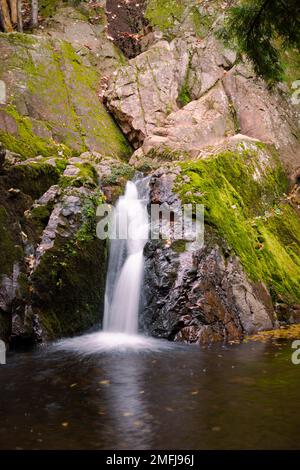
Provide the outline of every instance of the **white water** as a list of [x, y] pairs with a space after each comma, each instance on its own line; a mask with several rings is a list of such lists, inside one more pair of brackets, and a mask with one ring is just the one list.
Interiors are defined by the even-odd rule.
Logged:
[[[103, 331], [58, 341], [54, 345], [54, 350], [66, 350], [75, 352], [81, 355], [87, 355], [106, 352], [143, 351], [158, 351], [171, 348], [169, 343], [156, 339], [138, 335], [138, 317], [144, 268], [144, 261], [143, 250], [148, 238], [149, 227], [147, 210], [148, 194], [148, 185], [149, 179], [145, 178], [134, 183], [128, 181], [124, 196], [120, 197], [115, 210], [113, 224], [117, 234], [123, 234], [122, 238], [111, 240], [110, 245], [110, 252], [105, 297], [105, 306]], [[125, 236], [128, 232], [129, 237]]]
[[118, 353], [131, 352], [144, 352], [151, 351], [151, 352], [167, 350], [174, 350], [175, 346], [179, 350], [183, 345], [174, 345], [174, 343], [140, 335], [131, 335], [123, 333], [105, 332], [96, 332], [72, 338], [64, 339], [53, 343], [52, 347], [55, 351], [60, 350], [72, 352], [82, 356], [89, 356], [94, 354], [98, 354], [110, 352]]
[[148, 216], [145, 199], [139, 199], [139, 191], [141, 197], [147, 195], [148, 180], [144, 179], [136, 183], [128, 182], [124, 196], [120, 197], [115, 210], [113, 223], [117, 233], [121, 239], [111, 240], [110, 253], [105, 298], [105, 307], [103, 328], [104, 332], [112, 332], [128, 334], [132, 335], [138, 333], [138, 318], [141, 290], [144, 268], [144, 261], [143, 250], [148, 238], [149, 227], [148, 220]]

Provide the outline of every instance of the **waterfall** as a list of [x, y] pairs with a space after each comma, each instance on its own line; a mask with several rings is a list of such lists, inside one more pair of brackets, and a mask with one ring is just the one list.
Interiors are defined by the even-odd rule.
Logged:
[[127, 182], [125, 195], [120, 197], [114, 212], [113, 221], [114, 230], [117, 235], [116, 239], [111, 240], [110, 245], [110, 252], [106, 285], [104, 321], [103, 330], [109, 332], [118, 332], [130, 334], [135, 334], [138, 330], [138, 318], [141, 290], [144, 268], [144, 259], [143, 250], [148, 238], [148, 233], [149, 229], [147, 208], [148, 192], [148, 178], [135, 182]]

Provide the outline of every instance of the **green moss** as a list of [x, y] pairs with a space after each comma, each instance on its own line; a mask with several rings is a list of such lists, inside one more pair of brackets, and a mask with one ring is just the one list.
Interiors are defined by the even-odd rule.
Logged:
[[185, 7], [185, 0], [150, 0], [148, 4], [145, 16], [152, 26], [159, 28], [163, 32], [168, 33], [174, 26], [174, 22], [181, 22]]
[[21, 272], [18, 277], [18, 297], [23, 299], [22, 300], [25, 302], [30, 302], [30, 283], [26, 274]]
[[290, 93], [293, 94], [295, 90], [292, 87], [292, 85], [295, 81], [300, 80], [300, 56], [299, 51], [290, 49], [288, 50], [284, 49], [281, 54], [281, 57], [284, 68], [284, 79], [287, 84], [289, 88]]
[[10, 186], [18, 188], [26, 194], [30, 195], [34, 199], [39, 198], [49, 187], [58, 182], [60, 174], [57, 168], [46, 162], [32, 162], [14, 166], [8, 169], [5, 176]]
[[[2, 108], [1, 112], [6, 114], [8, 124], [12, 130], [10, 134], [4, 128], [0, 130], [0, 138], [8, 149], [29, 157], [34, 157], [39, 154], [44, 156], [57, 155], [61, 149], [65, 156], [77, 153], [81, 153], [89, 149], [99, 151], [104, 155], [121, 157], [127, 160], [132, 150], [126, 139], [114, 121], [98, 98], [100, 76], [96, 68], [85, 66], [70, 44], [64, 41], [53, 42], [44, 38], [29, 37], [25, 34], [0, 35], [1, 41], [13, 42], [13, 52], [6, 61], [5, 68], [0, 68], [0, 79], [4, 79], [7, 70], [12, 72], [12, 79], [17, 74], [20, 86], [16, 86], [8, 105]], [[24, 89], [26, 89], [26, 100], [33, 108], [41, 110], [39, 119], [22, 115], [24, 107]]]
[[187, 0], [149, 0], [146, 12], [146, 17], [152, 26], [161, 30], [167, 37], [172, 38], [180, 31], [179, 27], [183, 27], [193, 31], [196, 35], [202, 38], [206, 36], [220, 10], [219, 0], [213, 0], [209, 2], [210, 4], [209, 8], [206, 6], [202, 7], [201, 4], [197, 5]]
[[176, 188], [184, 203], [194, 203], [205, 204], [205, 221], [229, 246], [239, 258], [250, 278], [254, 281], [264, 281], [273, 293], [274, 300], [283, 297], [287, 303], [300, 302], [300, 221], [294, 209], [287, 204], [281, 202], [281, 198], [287, 187], [287, 181], [280, 164], [275, 155], [272, 156], [273, 162], [273, 170], [269, 165], [265, 168], [259, 163], [258, 152], [263, 151], [264, 146], [260, 144], [256, 149], [246, 150], [238, 152], [226, 152], [210, 158], [194, 162], [186, 162], [181, 164], [182, 172], [178, 179]]
[[57, 8], [61, 2], [60, 0], [40, 0], [39, 3], [39, 13], [42, 17], [46, 18], [51, 17], [55, 14]]
[[1, 33], [0, 31], [0, 38], [5, 38], [5, 40], [8, 40], [10, 44], [18, 46], [21, 42], [24, 46], [31, 46], [35, 45], [36, 41], [31, 35], [22, 33], [14, 32], [11, 34]]
[[171, 248], [177, 253], [184, 253], [186, 250], [186, 242], [183, 240], [178, 240], [173, 243], [172, 242]]
[[189, 87], [189, 82], [191, 67], [191, 63], [192, 57], [190, 54], [189, 60], [189, 64], [187, 70], [187, 71], [183, 85], [180, 91], [179, 90], [178, 101], [180, 106], [185, 106], [189, 103], [190, 103], [192, 99], [191, 99]]
[[78, 163], [73, 165], [79, 169], [78, 175], [74, 176], [66, 176], [62, 175], [59, 180], [59, 184], [61, 188], [86, 186], [87, 187], [93, 188], [98, 186], [98, 176], [96, 171], [93, 165], [88, 162]]
[[186, 84], [181, 88], [178, 98], [179, 102], [181, 106], [185, 106], [192, 101], [190, 96], [189, 89]]
[[145, 174], [147, 174], [153, 170], [155, 166], [151, 162], [145, 161], [147, 162], [142, 162], [142, 163], [138, 165], [137, 170], [142, 173]]
[[34, 307], [39, 309], [42, 324], [47, 333], [49, 338], [75, 334], [88, 328], [100, 321], [103, 304], [105, 284], [107, 251], [105, 242], [96, 239], [96, 207], [103, 199], [103, 194], [99, 191], [86, 200], [81, 215], [81, 226], [75, 235], [71, 240], [62, 237], [55, 240], [55, 245], [43, 255], [39, 264], [31, 279], [34, 292]]
[[69, 161], [65, 158], [55, 158], [55, 163], [56, 167], [60, 173], [63, 173], [67, 166], [68, 162]]
[[46, 205], [41, 205], [33, 208], [30, 213], [32, 219], [39, 223], [44, 227], [46, 226], [50, 216], [51, 212], [50, 208]]
[[99, 190], [94, 193], [94, 195], [86, 200], [82, 212], [82, 224], [80, 228], [75, 235], [75, 239], [81, 242], [86, 242], [91, 240], [95, 237], [96, 229], [96, 210], [99, 205], [104, 203], [105, 201], [103, 193]]
[[120, 183], [120, 179], [129, 180], [133, 178], [135, 171], [133, 167], [128, 164], [127, 164], [120, 162], [111, 166], [111, 171], [110, 175], [104, 177], [101, 181], [102, 185], [105, 186], [112, 185], [116, 185]]
[[10, 230], [10, 226], [7, 213], [4, 207], [0, 207], [0, 279], [3, 274], [7, 274], [9, 275], [12, 271], [13, 265], [16, 260], [19, 259], [21, 254], [20, 247], [15, 246]]
[[0, 129], [0, 140], [8, 150], [18, 153], [27, 158], [31, 158], [37, 155], [49, 156], [56, 155], [60, 152], [62, 152], [67, 155], [71, 155], [71, 150], [64, 145], [56, 143], [51, 139], [42, 139], [36, 135], [33, 129], [33, 122], [30, 118], [22, 116], [19, 114], [14, 106], [10, 105], [5, 108], [5, 112], [8, 117], [12, 118], [17, 128], [17, 132], [15, 135], [7, 133]]
[[88, 184], [92, 186], [96, 186], [98, 183], [98, 176], [96, 171], [93, 165], [87, 162], [76, 164], [74, 165], [80, 170], [77, 179], [79, 178], [83, 183], [84, 184]]
[[[86, 93], [83, 92], [77, 95], [77, 106], [86, 110], [85, 116], [81, 116], [80, 124], [79, 125], [81, 134], [84, 139], [86, 150], [90, 147], [91, 141], [93, 147], [98, 146], [96, 149], [106, 155], [111, 155], [126, 159], [131, 155], [132, 150], [128, 142], [112, 118], [107, 112], [103, 104], [98, 101], [96, 105], [87, 98]], [[61, 44], [61, 51], [64, 64], [68, 63], [71, 68], [72, 84], [72, 88], [78, 90], [87, 88], [94, 93], [96, 101], [99, 84], [99, 76], [97, 71], [88, 67], [83, 66], [78, 56], [70, 44], [63, 41]], [[86, 127], [89, 130], [88, 135], [85, 131]]]
[[198, 37], [204, 38], [207, 34], [209, 30], [209, 29], [212, 25], [215, 18], [215, 15], [213, 16], [201, 14], [199, 10], [195, 5], [191, 10], [191, 14], [195, 32]]

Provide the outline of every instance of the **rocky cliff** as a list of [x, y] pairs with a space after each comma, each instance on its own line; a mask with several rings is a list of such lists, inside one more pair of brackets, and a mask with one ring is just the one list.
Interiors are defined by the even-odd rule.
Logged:
[[146, 263], [141, 328], [153, 335], [173, 340], [204, 343], [221, 340], [239, 341], [244, 334], [271, 328], [282, 321], [295, 322], [300, 320], [300, 250], [299, 189], [300, 177], [299, 106], [291, 100], [291, 82], [300, 77], [291, 52], [286, 54], [287, 80], [272, 89], [255, 76], [247, 60], [224, 46], [215, 36], [229, 2], [174, 0], [76, 2], [45, 2], [41, 4], [42, 23], [33, 34], [0, 34], [0, 79], [6, 90], [0, 105], [0, 200], [0, 255], [0, 336], [15, 344], [79, 333], [102, 320], [107, 248], [95, 235], [95, 208], [102, 200], [114, 201], [137, 169], [151, 175], [151, 203], [170, 204], [175, 214], [183, 203], [204, 204], [205, 232], [204, 245], [200, 248], [187, 239], [150, 241], [145, 248]]
[[[146, 273], [144, 291], [144, 306], [141, 324], [150, 334], [175, 340], [204, 343], [219, 340], [238, 341], [244, 334], [274, 327], [281, 321], [299, 321], [300, 275], [300, 228], [298, 211], [300, 160], [299, 125], [299, 106], [292, 103], [288, 80], [272, 89], [254, 74], [247, 60], [243, 60], [216, 39], [215, 31], [222, 22], [222, 10], [227, 8], [227, 2], [181, 2], [149, 0], [145, 14], [153, 30], [143, 40], [147, 47], [144, 51], [115, 73], [111, 80], [106, 94], [107, 104], [135, 149], [130, 163], [140, 170], [147, 170], [151, 175], [151, 202], [171, 206], [175, 215], [183, 203], [203, 204], [205, 208], [205, 237], [203, 249], [199, 249], [187, 239], [172, 239], [149, 242], [146, 251]], [[294, 69], [294, 80], [299, 71]]]

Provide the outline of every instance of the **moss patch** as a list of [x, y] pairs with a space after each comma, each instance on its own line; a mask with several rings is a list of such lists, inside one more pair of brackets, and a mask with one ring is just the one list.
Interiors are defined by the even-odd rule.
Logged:
[[71, 45], [64, 41], [54, 41], [24, 34], [0, 34], [0, 53], [7, 53], [0, 67], [0, 79], [7, 83], [8, 104], [1, 108], [1, 121], [0, 138], [8, 149], [31, 158], [39, 154], [45, 156], [56, 155], [62, 150], [66, 156], [81, 153], [87, 150], [94, 150], [108, 156], [115, 156], [127, 159], [131, 153], [131, 148], [121, 131], [98, 98], [100, 76], [96, 68], [85, 66]]
[[42, 138], [37, 135], [34, 130], [34, 126], [43, 128], [47, 134], [47, 128], [44, 123], [33, 120], [28, 117], [23, 116], [19, 114], [15, 106], [9, 104], [2, 113], [13, 121], [17, 131], [13, 134], [6, 132], [0, 128], [0, 140], [8, 150], [21, 154], [24, 158], [31, 158], [40, 155], [47, 156], [58, 155], [60, 152], [68, 156], [72, 154], [72, 150], [63, 144], [56, 142], [51, 138]]
[[110, 174], [104, 177], [101, 181], [102, 186], [116, 185], [120, 184], [120, 180], [124, 180], [127, 181], [133, 178], [135, 171], [133, 167], [128, 164], [125, 164], [121, 162], [120, 163], [112, 164], [110, 170], [111, 168], [111, 170]]
[[96, 238], [96, 208], [100, 202], [104, 202], [102, 192], [98, 191], [87, 199], [82, 210], [80, 227], [71, 240], [58, 236], [53, 247], [45, 253], [32, 277], [33, 299], [34, 308], [38, 311], [43, 326], [47, 333], [49, 339], [78, 333], [92, 326], [101, 320], [101, 315], [103, 308], [107, 258], [106, 243]]
[[39, 3], [39, 13], [42, 17], [46, 18], [50, 17], [54, 15], [58, 6], [60, 5], [61, 1], [62, 0], [40, 0]]
[[156, 27], [162, 31], [166, 33], [174, 27], [174, 22], [180, 23], [185, 9], [186, 4], [184, 0], [150, 0], [145, 15], [150, 24]]
[[22, 192], [29, 195], [34, 199], [38, 198], [47, 191], [49, 187], [58, 182], [60, 176], [60, 172], [57, 168], [46, 162], [30, 162], [32, 163], [23, 164], [12, 167], [7, 170], [4, 178], [7, 182], [8, 186], [21, 189]]
[[290, 93], [293, 94], [295, 90], [292, 87], [293, 83], [298, 80], [300, 80], [300, 55], [298, 51], [289, 49], [290, 50], [282, 50], [281, 56], [284, 68], [284, 79], [287, 84], [289, 88]]
[[56, 247], [48, 251], [43, 257], [32, 279], [35, 294], [34, 306], [39, 309], [41, 322], [49, 338], [71, 335], [81, 332], [100, 321], [104, 295], [106, 266], [106, 249], [104, 243], [95, 239], [88, 242], [78, 242], [76, 246], [69, 243], [65, 244], [63, 240], [56, 243]]
[[12, 268], [15, 261], [20, 258], [21, 254], [20, 247], [17, 247], [14, 242], [10, 232], [10, 228], [8, 220], [8, 216], [6, 211], [4, 207], [0, 207], [0, 279], [3, 274], [9, 274], [12, 272]]
[[287, 203], [281, 200], [283, 194], [287, 187], [286, 178], [275, 154], [272, 155], [273, 165], [271, 169], [270, 165], [263, 168], [258, 157], [258, 152], [263, 151], [263, 146], [259, 145], [257, 149], [246, 150], [239, 152], [226, 152], [204, 160], [181, 163], [182, 173], [178, 178], [176, 188], [184, 203], [194, 203], [205, 204], [205, 222], [224, 239], [232, 250], [239, 258], [250, 278], [254, 281], [264, 281], [273, 295], [274, 300], [282, 299], [289, 304], [297, 303], [300, 299], [300, 221], [294, 209]]
[[146, 17], [150, 24], [164, 33], [170, 39], [177, 35], [181, 28], [194, 32], [194, 34], [202, 38], [206, 36], [220, 10], [220, 0], [211, 0], [208, 5], [196, 4], [187, 0], [149, 0], [146, 12]]
[[275, 330], [258, 332], [256, 335], [246, 336], [243, 342], [254, 341], [262, 342], [266, 342], [272, 340], [288, 340], [299, 339], [300, 335], [300, 324], [295, 324], [297, 325], [292, 325], [288, 327], [284, 327]]

